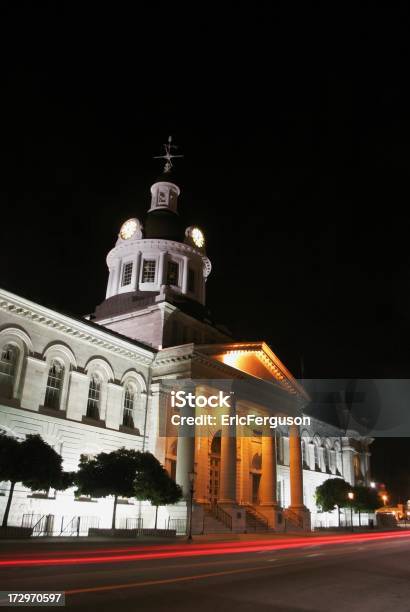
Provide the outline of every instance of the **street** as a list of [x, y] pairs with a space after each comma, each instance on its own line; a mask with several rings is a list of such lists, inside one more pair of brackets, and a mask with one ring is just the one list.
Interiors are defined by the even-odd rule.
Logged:
[[292, 538], [285, 541], [281, 538], [230, 542], [161, 544], [156, 546], [137, 546], [106, 543], [97, 546], [60, 548], [57, 544], [50, 550], [39, 549], [34, 545], [12, 552], [3, 544], [0, 556], [0, 589], [10, 591], [65, 590], [66, 606], [90, 610], [108, 610], [118, 605], [123, 610], [210, 610], [214, 611], [225, 610], [246, 611], [250, 610], [311, 611], [345, 610], [354, 611], [383, 611], [393, 606], [401, 610], [410, 610], [410, 532], [399, 532]]

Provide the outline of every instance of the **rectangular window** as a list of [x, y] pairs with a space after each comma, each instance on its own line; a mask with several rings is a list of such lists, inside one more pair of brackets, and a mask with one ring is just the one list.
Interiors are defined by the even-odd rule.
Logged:
[[188, 291], [192, 293], [194, 293], [195, 289], [195, 271], [191, 268], [189, 268], [188, 271]]
[[168, 262], [167, 273], [167, 284], [170, 285], [178, 286], [179, 280], [179, 267], [178, 263], [171, 261]]
[[142, 275], [142, 282], [155, 282], [155, 274], [156, 264], [155, 260], [144, 260], [143, 262]]
[[121, 286], [125, 286], [130, 284], [132, 275], [133, 264], [134, 263], [131, 262], [124, 264], [122, 270], [122, 275]]

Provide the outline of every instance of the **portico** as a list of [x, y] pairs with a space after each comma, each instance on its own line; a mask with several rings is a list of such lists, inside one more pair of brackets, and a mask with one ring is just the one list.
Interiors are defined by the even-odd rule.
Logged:
[[[231, 386], [231, 400], [228, 407], [211, 408], [208, 404], [203, 407], [184, 405], [179, 412], [180, 418], [192, 417], [191, 424], [168, 431], [168, 435], [175, 436], [176, 450], [176, 480], [182, 487], [188, 499], [190, 492], [189, 472], [195, 472], [194, 491], [195, 512], [200, 514], [206, 511], [220, 509], [231, 517], [233, 526], [237, 521], [244, 532], [246, 528], [245, 520], [247, 511], [257, 513], [268, 525], [270, 529], [284, 530], [286, 518], [288, 528], [293, 526], [309, 528], [309, 512], [303, 504], [303, 475], [300, 446], [301, 442], [299, 427], [294, 426], [280, 432], [267, 424], [272, 416], [293, 418], [299, 414], [303, 394], [296, 381], [293, 389], [284, 384], [276, 384], [251, 375], [243, 369], [239, 370], [206, 354], [207, 348], [197, 347], [198, 354], [192, 356], [191, 376], [202, 376], [197, 385], [192, 378], [195, 394], [216, 396], [220, 384], [224, 387], [228, 379]], [[289, 447], [289, 468], [291, 487], [291, 502], [288, 508], [281, 508], [277, 498], [277, 438], [285, 432]], [[248, 356], [250, 361], [256, 358], [253, 345]], [[210, 375], [209, 368], [213, 368], [213, 380], [203, 378], [204, 374]], [[252, 423], [263, 423], [259, 428]], [[207, 415], [215, 422], [204, 419]], [[219, 370], [216, 377], [215, 367]]]

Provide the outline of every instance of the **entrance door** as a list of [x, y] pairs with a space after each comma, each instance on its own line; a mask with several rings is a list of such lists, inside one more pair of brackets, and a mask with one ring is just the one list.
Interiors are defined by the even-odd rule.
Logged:
[[209, 488], [209, 492], [210, 500], [211, 504], [216, 504], [219, 496], [220, 470], [220, 457], [211, 454], [210, 463], [210, 471]]
[[209, 485], [209, 500], [212, 505], [216, 504], [219, 496], [220, 477], [221, 457], [221, 432], [217, 432], [214, 436], [211, 444], [210, 453], [210, 462]]
[[252, 474], [252, 503], [257, 505], [258, 503], [259, 505], [259, 489], [261, 474], [253, 473]]

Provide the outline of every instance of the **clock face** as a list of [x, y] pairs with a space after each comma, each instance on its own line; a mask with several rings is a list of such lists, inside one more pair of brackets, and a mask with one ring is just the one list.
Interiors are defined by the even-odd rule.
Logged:
[[120, 230], [120, 237], [124, 240], [130, 239], [135, 233], [137, 231], [138, 225], [136, 219], [129, 219], [129, 220], [125, 222], [122, 226]]
[[199, 228], [195, 227], [191, 229], [191, 237], [195, 245], [200, 248], [204, 246], [205, 242], [204, 234], [203, 233]]

